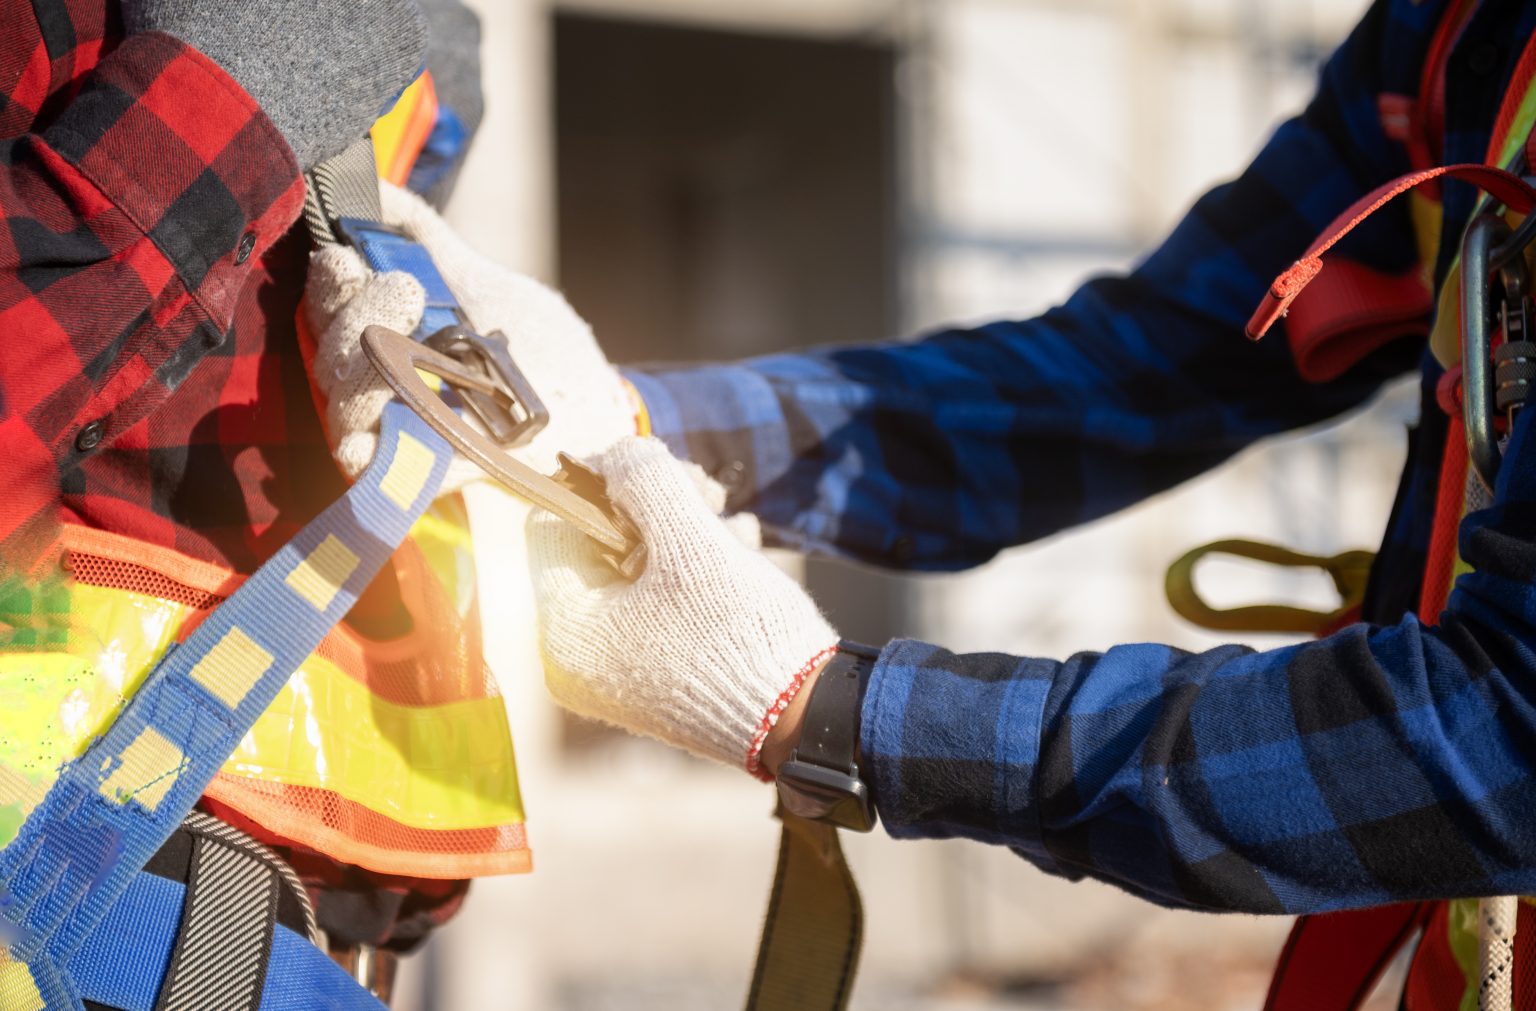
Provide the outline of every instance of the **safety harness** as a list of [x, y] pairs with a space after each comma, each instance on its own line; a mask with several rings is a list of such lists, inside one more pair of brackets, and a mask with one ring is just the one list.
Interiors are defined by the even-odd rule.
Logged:
[[[1407, 144], [1414, 171], [1369, 193], [1339, 215], [1298, 261], [1273, 283], [1248, 325], [1249, 338], [1260, 339], [1282, 316], [1299, 372], [1315, 382], [1335, 378], [1385, 343], [1415, 332], [1424, 333], [1445, 370], [1437, 398], [1448, 419], [1430, 543], [1417, 613], [1426, 624], [1436, 621], [1464, 564], [1457, 555], [1457, 532], [1463, 516], [1490, 503], [1500, 461], [1500, 441], [1536, 379], [1536, 343], [1531, 340], [1529, 262], [1536, 225], [1536, 191], [1529, 177], [1536, 157], [1536, 42], [1528, 40], [1498, 114], [1485, 164], [1430, 166], [1443, 118], [1444, 71], [1454, 40], [1477, 4], [1465, 1], [1450, 4], [1432, 40], [1418, 100], [1382, 95], [1381, 114], [1388, 132]], [[1508, 1010], [1515, 998], [1516, 965], [1536, 956], [1531, 904], [1511, 896], [1480, 899], [1410, 903], [1300, 917], [1282, 952], [1265, 1006], [1267, 1011], [1305, 1011], [1361, 1007], [1393, 958], [1415, 937], [1422, 937], [1409, 972], [1402, 1006], [1409, 1011], [1457, 1007]], [[1181, 616], [1225, 630], [1300, 631], [1324, 635], [1358, 618], [1370, 555], [1359, 551], [1324, 559], [1250, 542], [1226, 542], [1198, 549], [1176, 562], [1168, 577], [1169, 598]], [[1433, 331], [1427, 325], [1433, 309], [1427, 279], [1418, 271], [1390, 277], [1347, 260], [1323, 258], [1347, 233], [1389, 202], [1409, 194], [1424, 262], [1430, 262], [1439, 238], [1435, 191], [1441, 178], [1461, 179], [1486, 192], [1462, 238], [1458, 260], [1443, 288]], [[1333, 577], [1344, 602], [1331, 614], [1270, 605], [1222, 612], [1206, 605], [1194, 589], [1193, 566], [1209, 553], [1236, 554], [1281, 564], [1321, 567]]]

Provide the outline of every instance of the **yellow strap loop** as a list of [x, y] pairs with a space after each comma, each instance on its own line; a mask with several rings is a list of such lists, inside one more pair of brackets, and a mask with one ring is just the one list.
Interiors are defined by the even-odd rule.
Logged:
[[[1321, 634], [1345, 619], [1362, 602], [1374, 553], [1360, 549], [1329, 556], [1312, 555], [1275, 545], [1240, 539], [1224, 539], [1193, 549], [1174, 562], [1167, 571], [1165, 589], [1169, 604], [1177, 614], [1195, 625], [1215, 631]], [[1198, 594], [1193, 573], [1199, 562], [1216, 553], [1288, 568], [1318, 568], [1329, 574], [1342, 599], [1341, 607], [1329, 613], [1285, 604], [1261, 604], [1222, 609], [1212, 607]]]

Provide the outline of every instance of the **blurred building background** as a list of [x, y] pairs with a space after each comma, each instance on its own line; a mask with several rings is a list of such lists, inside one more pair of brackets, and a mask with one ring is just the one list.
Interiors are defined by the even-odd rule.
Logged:
[[[1159, 237], [1205, 187], [1238, 171], [1279, 120], [1306, 102], [1319, 63], [1365, 7], [1363, 0], [481, 0], [489, 114], [449, 215], [480, 249], [562, 287], [617, 360], [724, 358], [800, 345], [910, 335], [941, 322], [1040, 312], [1091, 273], [1124, 268]], [[748, 978], [776, 840], [769, 793], [742, 775], [561, 716], [541, 689], [531, 626], [507, 603], [488, 624], [520, 756], [537, 872], [476, 885], [463, 915], [405, 968], [400, 1006], [410, 1009], [713, 1009], [738, 1007]], [[960, 648], [1058, 655], [1130, 640], [1163, 640], [1194, 649], [1218, 640], [1177, 621], [1161, 598], [1163, 568], [1186, 548], [1223, 536], [1263, 537], [1319, 553], [1375, 544], [1386, 517], [1413, 401], [1399, 389], [1348, 423], [1255, 449], [1217, 472], [1116, 518], [1008, 553], [974, 573], [909, 579], [813, 562], [805, 576], [845, 634], [874, 642], [901, 632]], [[856, 1008], [1257, 1008], [1285, 921], [1164, 912], [1103, 886], [1049, 880], [1007, 853], [960, 843], [894, 843], [879, 833], [848, 841], [870, 920]], [[1233, 603], [1278, 595], [1328, 605], [1327, 581], [1213, 564], [1202, 573], [1212, 598]], [[473, 504], [496, 544], [486, 544], [487, 590], [514, 604], [519, 594], [519, 512], [486, 491]]]

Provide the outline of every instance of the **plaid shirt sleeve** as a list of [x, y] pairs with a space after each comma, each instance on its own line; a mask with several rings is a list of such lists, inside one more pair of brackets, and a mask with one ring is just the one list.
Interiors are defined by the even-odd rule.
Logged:
[[[1331, 384], [1313, 385], [1301, 380], [1283, 337], [1250, 345], [1242, 336], [1243, 324], [1268, 285], [1339, 210], [1373, 185], [1407, 168], [1403, 153], [1382, 133], [1376, 104], [1390, 5], [1379, 3], [1325, 68], [1318, 96], [1304, 115], [1283, 125], [1242, 177], [1205, 195], [1159, 249], [1128, 276], [1095, 279], [1043, 317], [939, 332], [917, 342], [845, 347], [699, 367], [650, 367], [626, 372], [646, 403], [653, 431], [679, 454], [697, 461], [731, 490], [731, 507], [756, 512], [775, 544], [849, 556], [880, 565], [944, 570], [979, 564], [999, 550], [1117, 510], [1204, 471], [1263, 436], [1319, 421], [1358, 405], [1389, 378], [1417, 363], [1412, 341], [1390, 346]], [[1388, 213], [1374, 218], [1347, 253], [1382, 269], [1405, 270], [1416, 258], [1406, 213]]]
[[1437, 627], [1410, 617], [1388, 626], [1354, 625], [1324, 640], [1261, 653], [1232, 645], [1197, 654], [1157, 645], [1127, 645], [1058, 662], [996, 655], [958, 655], [921, 643], [897, 640], [883, 651], [865, 695], [861, 735], [865, 766], [886, 830], [898, 837], [964, 837], [1006, 845], [1052, 873], [1100, 878], [1166, 905], [1266, 913], [1304, 913], [1414, 899], [1536, 892], [1536, 749], [1536, 490], [1536, 411], [1518, 419], [1492, 508], [1469, 516], [1461, 527], [1461, 555], [1475, 571], [1461, 576]]
[[259, 254], [282, 235], [298, 214], [303, 182], [286, 143], [246, 93], [209, 60], [169, 36], [147, 33], [110, 44], [102, 3], [62, 2], [33, 5], [6, 4], [6, 40], [0, 44], [0, 119], [6, 128], [0, 151], [0, 321], [7, 348], [0, 360], [0, 450], [7, 460], [7, 492], [0, 499], [0, 552], [9, 564], [32, 555], [56, 517], [60, 488], [83, 456], [127, 430], [161, 404], [203, 355], [224, 341], [244, 279]]

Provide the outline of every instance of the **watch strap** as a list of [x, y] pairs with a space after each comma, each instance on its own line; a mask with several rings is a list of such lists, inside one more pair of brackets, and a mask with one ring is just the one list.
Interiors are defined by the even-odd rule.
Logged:
[[864, 687], [879, 655], [878, 649], [843, 640], [814, 685], [804, 713], [800, 740], [791, 758], [856, 776], [859, 739], [859, 713]]

